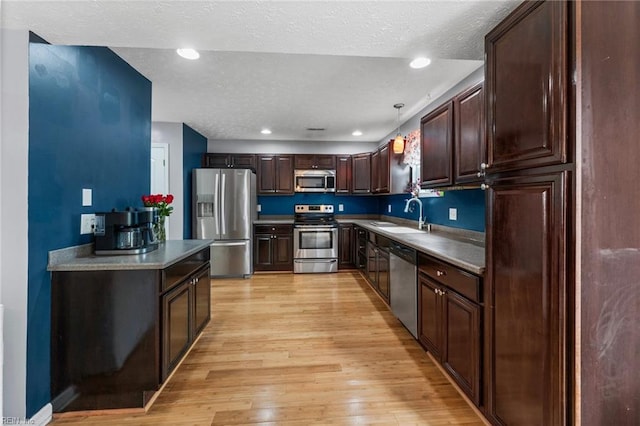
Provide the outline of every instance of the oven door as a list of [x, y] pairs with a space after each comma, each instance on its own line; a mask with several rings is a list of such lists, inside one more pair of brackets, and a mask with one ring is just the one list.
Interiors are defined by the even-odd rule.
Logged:
[[296, 225], [294, 228], [294, 259], [307, 259], [330, 258], [337, 258], [338, 252], [338, 229], [336, 226], [320, 225]]

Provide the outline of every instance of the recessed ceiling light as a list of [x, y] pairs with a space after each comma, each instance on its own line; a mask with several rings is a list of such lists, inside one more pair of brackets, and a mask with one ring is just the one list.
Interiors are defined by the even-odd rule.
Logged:
[[363, 133], [361, 131], [357, 130], [356, 130], [351, 134], [354, 136], [362, 136]]
[[177, 54], [186, 59], [194, 60], [199, 58], [200, 54], [194, 49], [190, 48], [181, 48], [176, 50]]
[[431, 59], [424, 57], [419, 57], [417, 58], [416, 58], [412, 61], [409, 64], [411, 68], [418, 69], [423, 68], [427, 66], [431, 63]]
[[272, 133], [270, 129], [265, 128], [261, 130], [261, 134], [268, 135]]

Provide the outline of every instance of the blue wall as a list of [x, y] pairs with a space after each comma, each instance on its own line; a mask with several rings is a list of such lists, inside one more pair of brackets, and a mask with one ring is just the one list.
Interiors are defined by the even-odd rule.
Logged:
[[183, 192], [184, 202], [183, 207], [184, 211], [183, 238], [188, 239], [192, 238], [192, 190], [191, 186], [192, 178], [192, 169], [201, 167], [202, 154], [207, 152], [207, 138], [185, 124], [183, 124]]
[[[423, 214], [430, 223], [483, 232], [485, 231], [485, 191], [478, 189], [446, 191], [443, 197], [425, 197], [421, 198], [423, 205]], [[418, 221], [419, 211], [417, 204], [413, 203], [414, 208], [413, 212], [404, 213], [405, 200], [410, 198], [409, 194], [382, 196], [379, 202], [379, 214], [414, 220]], [[449, 220], [449, 208], [457, 208], [457, 221]], [[391, 205], [391, 213], [388, 213], [388, 205]]]
[[[50, 312], [51, 300], [50, 273], [46, 272], [48, 251], [91, 242], [91, 235], [80, 235], [80, 214], [141, 205], [140, 197], [150, 190], [151, 98], [151, 83], [110, 50], [106, 48], [62, 46], [31, 43], [29, 49], [29, 121], [28, 234], [29, 246], [28, 271], [27, 374], [27, 416], [32, 416], [50, 401]], [[82, 188], [91, 188], [93, 192], [93, 207], [82, 207]]]
[[[334, 211], [336, 215], [346, 214], [350, 215], [357, 214], [377, 214], [378, 210], [378, 197], [366, 196], [344, 196], [329, 194], [298, 193], [293, 195], [287, 196], [280, 195], [276, 196], [258, 196], [258, 203], [261, 207], [261, 211], [258, 215], [294, 215], [294, 204], [330, 204], [334, 205]], [[338, 211], [338, 204], [343, 204], [344, 208], [343, 212]]]
[[[364, 214], [385, 215], [418, 221], [418, 209], [416, 204], [413, 212], [404, 213], [405, 200], [410, 198], [410, 194], [402, 194], [382, 196], [342, 196], [330, 194], [309, 194], [297, 194], [289, 196], [258, 196], [258, 202], [261, 206], [260, 215], [292, 215], [296, 204], [333, 204], [336, 215], [347, 214], [345, 215]], [[485, 192], [479, 189], [446, 191], [444, 197], [422, 197], [423, 213], [429, 223], [484, 232], [485, 228]], [[456, 208], [458, 219], [454, 221], [449, 220], [449, 208]], [[344, 212], [338, 212], [338, 204], [344, 204]], [[388, 212], [388, 205], [391, 205], [391, 213]]]

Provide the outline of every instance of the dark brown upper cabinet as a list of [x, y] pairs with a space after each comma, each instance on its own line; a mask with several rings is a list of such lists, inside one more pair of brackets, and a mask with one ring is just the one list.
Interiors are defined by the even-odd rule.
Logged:
[[488, 34], [485, 39], [486, 65], [486, 94], [488, 141], [488, 166], [491, 173], [496, 172], [565, 163], [567, 159], [568, 37], [568, 3], [556, 1], [526, 2]]
[[203, 167], [208, 168], [247, 168], [256, 169], [256, 156], [253, 154], [239, 154], [217, 153], [206, 153], [203, 157]]
[[361, 154], [352, 155], [352, 194], [367, 194], [371, 193], [371, 153], [363, 153]]
[[455, 184], [479, 182], [483, 179], [482, 172], [482, 164], [486, 162], [485, 146], [486, 146], [484, 113], [483, 84], [479, 83], [454, 98], [454, 137], [455, 143], [454, 156]]
[[352, 159], [350, 155], [337, 155], [336, 158], [336, 194], [350, 194], [352, 185]]
[[293, 173], [293, 155], [258, 155], [258, 194], [294, 194]]
[[451, 185], [453, 182], [453, 158], [452, 154], [453, 142], [453, 101], [449, 101], [436, 109], [421, 119], [421, 186], [425, 188]]
[[373, 193], [390, 193], [390, 154], [389, 143], [387, 143], [371, 154], [371, 189]]
[[295, 164], [294, 169], [321, 169], [336, 170], [336, 155], [305, 154], [296, 154], [294, 161]]

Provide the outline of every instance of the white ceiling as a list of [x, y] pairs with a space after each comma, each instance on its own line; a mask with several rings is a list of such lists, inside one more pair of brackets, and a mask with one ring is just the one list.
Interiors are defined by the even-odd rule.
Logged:
[[[152, 118], [156, 121], [184, 122], [211, 139], [319, 141], [379, 141], [396, 128], [396, 112], [392, 105], [402, 101], [401, 122], [408, 119], [482, 65], [484, 35], [521, 2], [510, 0], [484, 1], [267, 1], [133, 1], [129, 0], [61, 1], [1, 0], [1, 27], [31, 30], [53, 44], [108, 46], [151, 81], [153, 89]], [[187, 46], [198, 49], [202, 57], [196, 61], [188, 61], [177, 56], [174, 49]], [[434, 62], [420, 71], [409, 68], [408, 62], [417, 55], [429, 56]], [[269, 136], [259, 134], [264, 126], [273, 130]], [[350, 135], [356, 128], [365, 133], [359, 137]], [[323, 131], [307, 131], [309, 127], [327, 129]]]

